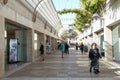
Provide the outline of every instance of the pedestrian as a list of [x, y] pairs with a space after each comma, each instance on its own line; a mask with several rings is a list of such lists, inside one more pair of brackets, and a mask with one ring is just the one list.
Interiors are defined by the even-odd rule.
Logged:
[[76, 52], [78, 49], [78, 43], [75, 44], [76, 48]]
[[93, 68], [94, 70], [95, 75], [96, 74], [99, 73], [99, 58], [101, 58], [101, 56], [99, 52], [99, 48], [98, 50], [97, 45], [96, 43], [92, 43], [91, 48], [89, 52], [89, 56], [90, 64], [90, 71], [91, 73]]
[[66, 41], [65, 46], [65, 53], [68, 54], [69, 54], [69, 46]]
[[84, 45], [82, 41], [80, 44], [80, 49], [82, 55], [84, 51]]
[[60, 51], [61, 45], [61, 43], [58, 44], [58, 48]]
[[63, 41], [62, 41], [61, 45], [62, 57], [63, 59], [63, 55], [65, 51], [65, 45]]
[[40, 50], [40, 58], [42, 61], [46, 60], [43, 58], [45, 58], [44, 51], [44, 47], [43, 43], [41, 43]]
[[84, 53], [87, 53], [88, 51], [88, 46], [86, 45], [84, 45]]

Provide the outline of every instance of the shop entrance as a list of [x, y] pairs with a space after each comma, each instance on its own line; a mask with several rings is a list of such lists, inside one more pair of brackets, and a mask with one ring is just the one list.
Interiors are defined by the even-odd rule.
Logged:
[[112, 35], [112, 46], [113, 50], [112, 48], [113, 53], [112, 56], [113, 60], [118, 61], [116, 62], [120, 62], [120, 26], [119, 25], [117, 26], [113, 26]]
[[[8, 70], [12, 68], [14, 69], [14, 65], [17, 66], [15, 65], [20, 65], [27, 62], [27, 51], [26, 36], [26, 29], [16, 25], [6, 22], [5, 25], [5, 68], [6, 66], [5, 70]], [[13, 65], [13, 67], [10, 66]]]

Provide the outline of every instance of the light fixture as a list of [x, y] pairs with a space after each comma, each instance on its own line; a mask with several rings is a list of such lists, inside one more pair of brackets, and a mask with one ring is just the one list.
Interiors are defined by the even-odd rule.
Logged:
[[86, 23], [85, 26], [88, 27], [91, 25], [88, 23]]
[[84, 28], [80, 29], [83, 31], [84, 31]]
[[99, 18], [100, 17], [98, 13], [94, 13], [92, 17], [93, 18]]

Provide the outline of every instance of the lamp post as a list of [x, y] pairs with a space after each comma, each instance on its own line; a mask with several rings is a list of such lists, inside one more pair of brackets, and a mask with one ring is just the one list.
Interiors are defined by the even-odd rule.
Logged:
[[72, 25], [74, 24], [70, 24], [69, 27], [70, 39], [71, 41], [72, 35], [72, 31], [73, 33]]

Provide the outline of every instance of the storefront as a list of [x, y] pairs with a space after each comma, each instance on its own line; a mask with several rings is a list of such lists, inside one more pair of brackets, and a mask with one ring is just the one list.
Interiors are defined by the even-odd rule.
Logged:
[[[40, 59], [40, 48], [41, 44], [45, 45], [44, 41], [45, 43], [45, 39], [44, 34], [36, 31], [34, 34], [34, 56], [36, 60]], [[45, 47], [45, 46], [44, 45], [44, 47]]]
[[[10, 68], [12, 64], [13, 67], [14, 63], [16, 66], [16, 64], [20, 65], [26, 63], [27, 61], [27, 44], [26, 40], [27, 42], [26, 35], [27, 37], [26, 33], [27, 29], [24, 28], [20, 25], [16, 25], [12, 23], [6, 21], [5, 24], [5, 37], [4, 35], [5, 39], [5, 69], [6, 71], [9, 70], [9, 66]], [[14, 67], [13, 68], [14, 70]]]
[[113, 55], [112, 53], [113, 60], [118, 61], [120, 61], [120, 25], [116, 26], [114, 26], [112, 30], [112, 38], [113, 50], [112, 48], [113, 51]]
[[50, 54], [51, 52], [51, 37], [47, 35], [46, 36], [46, 54]]
[[99, 49], [102, 56], [103, 57], [105, 57], [104, 46], [104, 34], [103, 33], [99, 35]]

